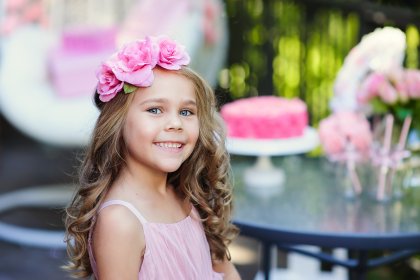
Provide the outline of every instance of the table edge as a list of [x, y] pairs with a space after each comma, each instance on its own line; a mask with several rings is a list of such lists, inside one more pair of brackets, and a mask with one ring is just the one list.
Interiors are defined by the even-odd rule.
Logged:
[[258, 239], [265, 242], [294, 245], [310, 245], [331, 248], [343, 248], [364, 250], [381, 249], [420, 249], [420, 232], [416, 233], [392, 234], [380, 235], [357, 233], [339, 233], [335, 234], [330, 232], [327, 233], [300, 231], [270, 227], [263, 227], [260, 225], [249, 223], [245, 223], [234, 220], [233, 223], [239, 227], [241, 235]]

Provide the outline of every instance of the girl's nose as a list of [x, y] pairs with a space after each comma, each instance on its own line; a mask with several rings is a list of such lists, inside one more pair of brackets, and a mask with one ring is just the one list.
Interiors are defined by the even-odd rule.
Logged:
[[167, 125], [166, 126], [166, 130], [174, 130], [179, 131], [177, 130], [182, 130], [182, 122], [181, 117], [178, 113], [174, 114], [176, 113], [172, 114], [168, 117]]

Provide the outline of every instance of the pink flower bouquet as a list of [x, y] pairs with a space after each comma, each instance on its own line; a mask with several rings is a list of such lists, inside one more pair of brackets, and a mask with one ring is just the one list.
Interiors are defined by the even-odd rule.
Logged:
[[[346, 58], [342, 68], [337, 75], [334, 85], [334, 97], [331, 101], [331, 109], [336, 113], [321, 122], [319, 132], [322, 145], [329, 159], [347, 163], [347, 168], [352, 174], [354, 184], [358, 184], [355, 174], [354, 163], [363, 159], [368, 159], [376, 174], [374, 182], [369, 184], [377, 186], [375, 196], [377, 200], [384, 201], [391, 195], [392, 185], [392, 179], [402, 165], [402, 161], [410, 155], [406, 148], [406, 141], [409, 137], [411, 127], [420, 128], [420, 70], [414, 69], [405, 69], [403, 65], [406, 43], [405, 33], [397, 28], [384, 27], [364, 36], [362, 40], [349, 54]], [[372, 117], [372, 130], [364, 116]]]
[[372, 72], [364, 79], [357, 93], [357, 101], [360, 108], [367, 109], [370, 113], [384, 115], [382, 114], [391, 113], [396, 117], [396, 121], [401, 123], [407, 116], [411, 116], [413, 120], [420, 119], [420, 71], [412, 69], [399, 69], [387, 75], [379, 72]]

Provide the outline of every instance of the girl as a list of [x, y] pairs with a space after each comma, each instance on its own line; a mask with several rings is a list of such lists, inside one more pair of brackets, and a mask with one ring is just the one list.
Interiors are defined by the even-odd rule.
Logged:
[[227, 247], [237, 233], [237, 229], [230, 223], [232, 198], [229, 174], [229, 160], [224, 143], [225, 136], [221, 121], [215, 109], [215, 99], [211, 89], [204, 80], [186, 66], [190, 59], [183, 47], [167, 38], [148, 38], [126, 45], [101, 66], [97, 74], [98, 82], [95, 100], [100, 112], [80, 173], [80, 187], [67, 211], [66, 223], [68, 251], [71, 261], [67, 268], [73, 270], [76, 277], [87, 277], [93, 273], [98, 279], [240, 279], [239, 275], [231, 262]]

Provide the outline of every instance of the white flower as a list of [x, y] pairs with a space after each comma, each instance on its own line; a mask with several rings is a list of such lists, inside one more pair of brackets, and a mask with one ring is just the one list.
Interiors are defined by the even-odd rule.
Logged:
[[388, 27], [378, 28], [374, 31], [368, 34], [364, 35], [360, 43], [351, 50], [345, 59], [342, 67], [338, 73], [334, 85], [334, 96], [331, 102], [333, 111], [348, 110], [348, 109], [355, 110], [357, 109], [356, 95], [359, 87], [362, 81], [370, 71], [375, 71], [388, 74], [397, 69], [402, 67], [406, 45], [406, 40], [405, 33], [398, 28]]

